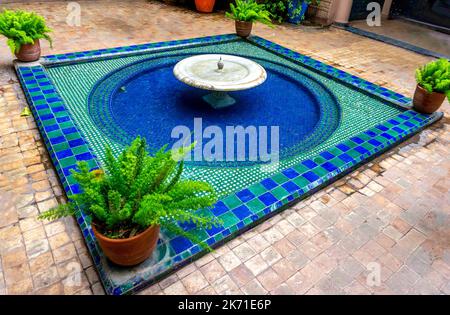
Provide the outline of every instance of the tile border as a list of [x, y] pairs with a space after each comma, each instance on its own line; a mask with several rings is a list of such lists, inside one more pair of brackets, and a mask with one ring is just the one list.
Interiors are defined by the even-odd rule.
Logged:
[[[296, 202], [306, 197], [401, 142], [442, 117], [442, 113], [423, 115], [407, 109], [407, 105], [411, 100], [399, 94], [369, 82], [254, 35], [249, 41], [270, 50], [302, 65], [308, 67], [403, 108], [404, 112], [315, 156], [246, 188], [221, 199], [210, 211], [215, 215], [224, 219], [224, 227], [208, 230], [206, 242], [213, 247], [219, 246]], [[136, 53], [146, 53], [157, 50], [168, 49], [182, 45], [201, 45], [236, 40], [237, 36], [231, 34], [192, 39], [130, 46], [78, 53], [55, 55], [44, 57], [42, 64], [15, 64], [17, 73], [40, 132], [67, 196], [80, 192], [70, 172], [81, 159], [87, 161], [92, 169], [99, 168], [99, 163], [82, 132], [73, 120], [62, 99], [45, 71], [46, 65], [89, 60], [93, 58], [111, 58]], [[105, 289], [108, 294], [120, 295], [133, 293], [144, 287], [154, 283], [166, 275], [205, 254], [198, 245], [182, 242], [181, 237], [176, 237], [170, 241], [178, 250], [170, 262], [171, 266], [151, 279], [135, 278], [133, 282], [115, 287], [102, 264], [102, 254], [96, 243], [89, 220], [82, 212], [78, 211], [76, 218]]]

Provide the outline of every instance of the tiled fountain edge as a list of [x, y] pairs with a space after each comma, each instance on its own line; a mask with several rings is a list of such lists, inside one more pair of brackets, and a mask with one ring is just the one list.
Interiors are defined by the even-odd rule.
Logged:
[[[217, 247], [288, 207], [290, 205], [312, 194], [396, 145], [442, 117], [442, 112], [427, 116], [409, 110], [386, 122], [374, 128], [348, 140], [327, 151], [326, 159], [320, 155], [279, 173], [288, 178], [284, 183], [277, 183], [270, 177], [248, 188], [222, 199], [218, 204], [222, 211], [230, 213], [235, 209], [241, 207], [251, 210], [251, 214], [207, 240], [211, 246]], [[45, 71], [45, 67], [39, 64], [27, 65], [16, 64], [16, 70], [43, 139], [62, 184], [68, 196], [79, 192], [79, 188], [68, 171], [75, 167], [77, 161], [86, 160], [94, 169], [100, 166], [80, 129], [76, 125], [62, 100]], [[171, 267], [151, 279], [137, 279], [135, 283], [122, 287], [114, 287], [102, 265], [100, 257], [101, 253], [94, 238], [89, 221], [80, 210], [77, 216], [77, 220], [107, 293], [112, 294], [125, 294], [134, 292], [147, 286], [186, 264], [205, 254], [198, 246], [193, 246], [174, 257], [180, 258]], [[322, 72], [332, 71], [338, 80], [347, 80], [347, 83], [373, 87], [373, 84], [275, 44], [257, 37], [252, 39], [275, 50], [284, 56], [290, 58], [296, 57], [308, 67], [313, 67]], [[382, 93], [383, 98], [389, 98], [391, 102], [406, 104], [408, 98], [383, 88], [378, 89], [375, 84], [376, 94], [369, 88], [367, 92], [378, 96]], [[219, 42], [235, 39], [231, 34], [188, 40], [183, 40], [192, 44]], [[170, 42], [149, 44], [159, 48], [182, 45], [179, 40]], [[226, 207], [227, 199], [231, 196], [238, 199], [241, 204], [232, 208]], [[259, 195], [250, 190], [257, 184], [265, 188]], [[250, 200], [239, 199], [243, 191], [253, 196]], [[252, 208], [251, 201], [256, 201], [265, 206]], [[334, 150], [340, 155], [335, 155], [329, 152]], [[351, 156], [345, 152], [352, 152]], [[181, 258], [182, 254], [188, 258]]]

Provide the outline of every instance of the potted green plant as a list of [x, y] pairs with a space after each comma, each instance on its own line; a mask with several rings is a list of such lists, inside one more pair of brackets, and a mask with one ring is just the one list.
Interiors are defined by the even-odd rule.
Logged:
[[305, 18], [307, 19], [311, 19], [315, 17], [317, 14], [320, 4], [321, 1], [319, 0], [312, 0], [309, 4], [308, 8], [305, 14]]
[[298, 24], [304, 20], [305, 16], [310, 5], [314, 5], [317, 6], [320, 4], [320, 0], [287, 0], [288, 2], [288, 22], [295, 24]]
[[417, 85], [413, 99], [413, 106], [416, 111], [423, 113], [432, 113], [439, 109], [443, 102], [446, 95], [450, 101], [450, 62], [445, 59], [438, 59], [440, 60], [433, 61], [416, 70], [416, 77]]
[[259, 4], [254, 0], [236, 0], [235, 4], [231, 3], [230, 6], [230, 12], [226, 12], [227, 17], [235, 20], [236, 34], [242, 37], [248, 37], [251, 33], [253, 22], [259, 22], [267, 25], [273, 27], [271, 20], [271, 16], [270, 12], [266, 10], [264, 4]]
[[[127, 266], [136, 265], [148, 258], [155, 249], [161, 226], [173, 233], [182, 235], [199, 244], [199, 242], [194, 235], [184, 231], [177, 223], [192, 223], [199, 227], [210, 228], [221, 223], [214, 217], [206, 215], [201, 209], [212, 206], [216, 201], [216, 194], [212, 186], [205, 182], [182, 179], [183, 165], [182, 158], [192, 147], [168, 151], [163, 147], [153, 156], [148, 154], [145, 139], [137, 137], [116, 159], [108, 146], [106, 149], [105, 170], [90, 170], [86, 162], [78, 162], [79, 171], [73, 171], [73, 176], [82, 189], [81, 193], [70, 196], [72, 202], [63, 204], [40, 215], [39, 219], [51, 220], [75, 214], [77, 207], [92, 219], [92, 229], [97, 240], [106, 257], [118, 265]], [[201, 246], [208, 246], [200, 242]]]
[[18, 60], [25, 62], [35, 61], [39, 59], [41, 54], [40, 39], [45, 39], [50, 42], [50, 47], [52, 43], [51, 37], [48, 34], [52, 31], [47, 26], [44, 18], [36, 13], [19, 10], [14, 11], [4, 10], [0, 15], [0, 34], [8, 38], [7, 43], [13, 54], [15, 54]]
[[278, 23], [282, 23], [287, 17], [287, 12], [288, 2], [291, 0], [264, 0], [265, 9], [269, 11], [271, 15], [271, 19], [276, 22]]

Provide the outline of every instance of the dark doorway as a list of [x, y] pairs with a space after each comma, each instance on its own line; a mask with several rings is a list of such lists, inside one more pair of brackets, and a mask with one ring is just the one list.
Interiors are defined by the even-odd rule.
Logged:
[[354, 0], [353, 3], [350, 15], [349, 20], [362, 20], [366, 19], [370, 11], [367, 11], [367, 5], [372, 2], [376, 2], [381, 5], [380, 6], [382, 9], [385, 0]]

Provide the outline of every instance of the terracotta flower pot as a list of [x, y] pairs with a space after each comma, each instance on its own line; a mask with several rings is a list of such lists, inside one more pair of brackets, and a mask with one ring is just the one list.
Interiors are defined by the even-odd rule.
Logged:
[[236, 20], [235, 23], [236, 33], [237, 35], [245, 38], [249, 36], [251, 34], [252, 28], [253, 23], [251, 22], [240, 21]]
[[36, 61], [40, 58], [41, 54], [40, 42], [39, 40], [35, 40], [34, 44], [25, 44], [21, 45], [19, 52], [15, 54], [18, 60], [24, 62], [29, 62]]
[[215, 0], [195, 0], [196, 9], [200, 12], [205, 13], [211, 13], [213, 10], [215, 4]]
[[125, 239], [110, 239], [102, 234], [92, 225], [93, 232], [99, 244], [107, 258], [108, 258], [114, 263], [121, 266], [134, 266], [146, 260], [153, 252], [157, 244], [159, 238], [160, 226], [151, 226], [143, 232], [133, 237]]
[[430, 93], [419, 85], [417, 85], [413, 99], [413, 104], [414, 110], [421, 113], [430, 114], [438, 110], [442, 104], [445, 98], [445, 94], [443, 93], [434, 92]]

